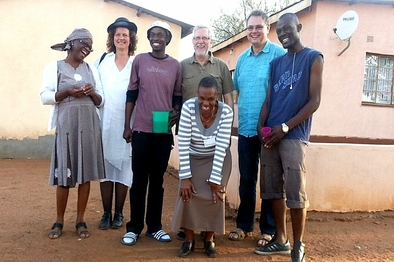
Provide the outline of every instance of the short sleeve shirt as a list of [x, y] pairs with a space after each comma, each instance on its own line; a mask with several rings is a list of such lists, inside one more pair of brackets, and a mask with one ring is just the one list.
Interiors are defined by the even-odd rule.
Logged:
[[194, 56], [185, 59], [181, 61], [182, 77], [182, 96], [183, 102], [189, 99], [197, 96], [198, 85], [202, 78], [207, 76], [211, 76], [215, 78], [218, 84], [218, 100], [223, 102], [222, 95], [230, 93], [234, 90], [234, 87], [230, 71], [224, 61], [220, 59], [215, 57], [210, 53], [210, 58], [205, 64], [201, 66]]

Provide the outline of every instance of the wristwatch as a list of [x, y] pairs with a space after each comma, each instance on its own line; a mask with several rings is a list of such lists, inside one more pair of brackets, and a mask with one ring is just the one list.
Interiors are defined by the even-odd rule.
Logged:
[[286, 135], [289, 131], [289, 127], [285, 124], [287, 123], [283, 123], [281, 124], [282, 130]]

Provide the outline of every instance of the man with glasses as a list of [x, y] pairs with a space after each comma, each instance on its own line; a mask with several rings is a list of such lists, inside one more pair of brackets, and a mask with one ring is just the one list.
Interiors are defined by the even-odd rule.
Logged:
[[183, 102], [189, 99], [197, 96], [197, 90], [199, 82], [203, 77], [210, 76], [214, 77], [218, 84], [218, 100], [223, 101], [231, 107], [233, 108], [232, 92], [234, 88], [230, 72], [225, 62], [218, 58], [214, 57], [212, 53], [209, 51], [212, 44], [211, 33], [208, 27], [202, 25], [194, 26], [193, 33], [193, 39], [192, 41], [194, 49], [194, 55], [181, 61], [182, 75], [182, 94]]
[[[275, 57], [285, 54], [285, 50], [278, 45], [271, 42], [268, 38], [268, 34], [270, 27], [267, 14], [260, 10], [254, 10], [249, 15], [247, 19], [247, 38], [251, 45], [251, 47], [244, 51], [238, 58], [233, 79], [235, 87], [239, 94], [238, 99], [238, 147], [240, 179], [239, 191], [240, 201], [236, 220], [237, 230], [231, 231], [228, 237], [230, 240], [239, 241], [247, 236], [251, 236], [254, 229], [256, 198], [256, 189], [258, 168], [261, 145], [257, 132], [257, 124], [261, 107], [265, 99], [268, 86], [270, 63]], [[264, 246], [270, 241], [275, 233], [275, 225], [270, 200], [262, 200], [261, 205], [261, 213], [259, 225], [262, 234], [256, 246]]]

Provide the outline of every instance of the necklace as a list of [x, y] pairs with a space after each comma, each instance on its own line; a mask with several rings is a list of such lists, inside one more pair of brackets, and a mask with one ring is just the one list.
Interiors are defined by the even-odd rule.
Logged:
[[301, 46], [301, 50], [297, 52], [294, 53], [292, 65], [291, 79], [290, 90], [292, 90], [293, 86], [293, 77], [295, 64], [296, 56], [297, 53], [302, 51], [305, 47], [306, 46]]
[[215, 107], [212, 112], [211, 116], [207, 117], [209, 118], [204, 118], [200, 112], [200, 118], [203, 124], [206, 124], [210, 122], [213, 118], [215, 114]]
[[206, 124], [207, 123], [212, 120], [213, 116], [213, 112], [212, 115], [210, 117], [206, 118], [204, 118], [201, 114], [200, 117], [202, 122]]
[[292, 67], [291, 77], [291, 81], [290, 90], [292, 90], [293, 86], [293, 79], [294, 67], [295, 63], [296, 53], [294, 53]]

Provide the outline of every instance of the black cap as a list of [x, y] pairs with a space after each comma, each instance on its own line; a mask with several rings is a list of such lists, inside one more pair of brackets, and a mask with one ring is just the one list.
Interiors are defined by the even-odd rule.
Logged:
[[137, 27], [134, 23], [129, 21], [127, 18], [124, 17], [120, 17], [116, 19], [115, 22], [108, 26], [107, 30], [108, 34], [111, 30], [117, 29], [115, 28], [121, 27], [128, 28], [129, 30], [134, 32], [137, 33]]

